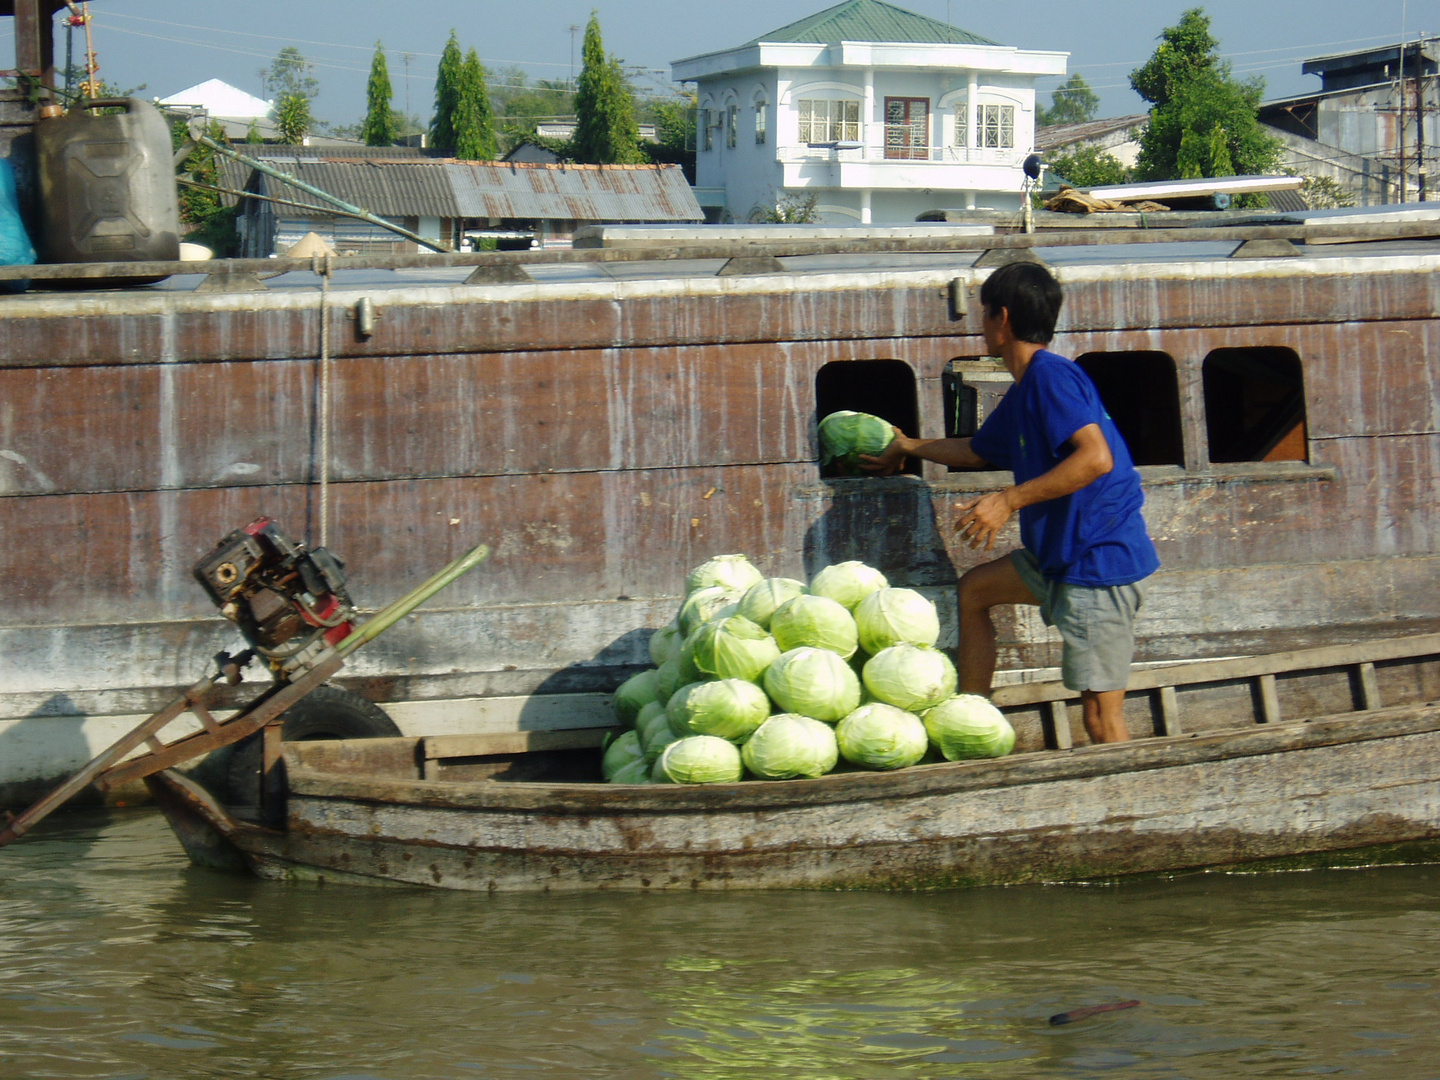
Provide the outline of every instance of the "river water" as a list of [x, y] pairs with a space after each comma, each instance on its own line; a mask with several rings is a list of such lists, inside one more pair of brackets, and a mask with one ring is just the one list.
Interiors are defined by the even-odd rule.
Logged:
[[[190, 867], [159, 816], [148, 809], [58, 815], [0, 854], [0, 1077], [135, 1080], [256, 1077], [284, 1080], [400, 1080], [633, 1078], [831, 1080], [858, 1078], [1201, 1078], [1334, 1076], [1418, 1080], [1440, 1077], [1440, 866], [1250, 875], [1210, 873], [1099, 886], [1023, 887], [952, 892], [507, 896], [272, 883]], [[1140, 1004], [1052, 1027], [1052, 1014], [1129, 999]]]

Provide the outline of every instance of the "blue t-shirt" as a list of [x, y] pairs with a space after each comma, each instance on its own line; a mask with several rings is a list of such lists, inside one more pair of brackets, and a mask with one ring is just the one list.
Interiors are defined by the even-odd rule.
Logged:
[[1013, 471], [1017, 485], [1047, 473], [1074, 450], [1067, 442], [1078, 430], [1098, 423], [1113, 456], [1113, 469], [1075, 493], [1020, 509], [1021, 542], [1035, 555], [1044, 576], [1051, 580], [1092, 587], [1130, 584], [1152, 574], [1160, 564], [1142, 516], [1143, 492], [1127, 446], [1102, 404], [1093, 382], [1077, 364], [1046, 349], [1035, 354], [1019, 382], [1006, 393], [972, 440], [973, 451], [995, 466]]

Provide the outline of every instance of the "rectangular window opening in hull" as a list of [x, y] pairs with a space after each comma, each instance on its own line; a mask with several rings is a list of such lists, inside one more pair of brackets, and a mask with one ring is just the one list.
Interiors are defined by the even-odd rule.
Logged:
[[1135, 465], [1184, 465], [1180, 400], [1176, 365], [1172, 356], [1160, 351], [1089, 352], [1076, 358], [1076, 362], [1094, 381], [1104, 406], [1125, 440]]
[[1238, 347], [1213, 350], [1203, 361], [1202, 370], [1210, 462], [1309, 461], [1302, 365], [1297, 353], [1285, 347]]
[[[919, 418], [916, 379], [913, 369], [904, 361], [891, 359], [837, 361], [826, 364], [816, 373], [816, 423], [833, 412], [844, 410], [868, 413], [879, 417], [911, 436], [919, 435]], [[832, 463], [822, 468], [822, 478], [848, 475], [844, 469]], [[904, 474], [921, 475], [920, 461], [909, 458], [903, 468]]]

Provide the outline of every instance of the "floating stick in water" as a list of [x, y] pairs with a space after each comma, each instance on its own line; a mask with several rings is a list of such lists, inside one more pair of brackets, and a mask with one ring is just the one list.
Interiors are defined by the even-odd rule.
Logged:
[[1138, 1007], [1142, 1003], [1136, 999], [1118, 1002], [1084, 1007], [1067, 1012], [1059, 1013], [1051, 1016], [1049, 1022], [1053, 1026], [1060, 1026], [1088, 1018], [1099, 1013]]

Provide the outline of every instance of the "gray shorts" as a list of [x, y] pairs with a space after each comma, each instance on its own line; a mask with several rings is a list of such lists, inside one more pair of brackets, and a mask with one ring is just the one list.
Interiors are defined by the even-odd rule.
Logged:
[[1145, 597], [1142, 583], [1105, 587], [1090, 587], [1051, 581], [1043, 576], [1034, 554], [1021, 548], [1010, 555], [1017, 572], [1038, 603], [1045, 624], [1055, 626], [1063, 640], [1062, 679], [1066, 687], [1075, 691], [1099, 691], [1122, 690], [1127, 687], [1134, 648], [1134, 623]]

